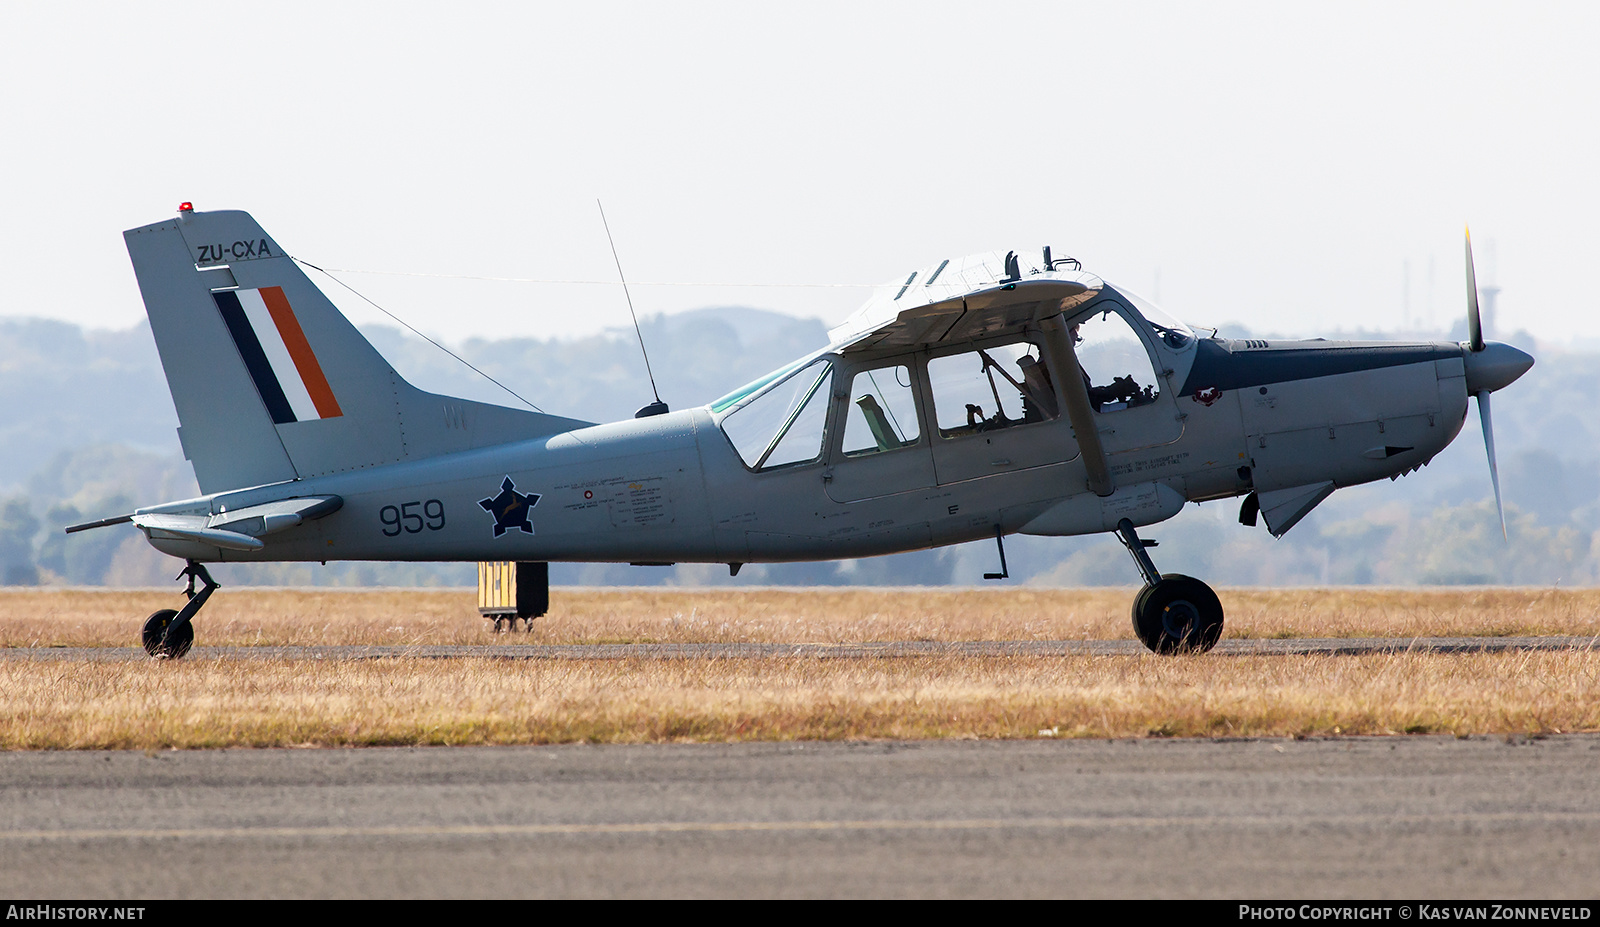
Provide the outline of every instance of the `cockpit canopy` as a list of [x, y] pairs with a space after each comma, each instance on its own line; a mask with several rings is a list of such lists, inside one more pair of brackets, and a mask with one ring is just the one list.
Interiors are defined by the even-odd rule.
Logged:
[[935, 263], [878, 289], [856, 313], [830, 332], [831, 344], [717, 399], [709, 408], [748, 468], [759, 470], [817, 460], [829, 433], [830, 403], [839, 405], [832, 428], [844, 430], [833, 453], [853, 457], [923, 444], [929, 427], [942, 439], [954, 439], [969, 433], [1057, 419], [1060, 405], [1046, 346], [1045, 320], [1063, 315], [1096, 411], [1103, 414], [1150, 404], [1163, 393], [1158, 372], [1172, 366], [1156, 354], [1185, 355], [1195, 342], [1193, 331], [1140, 296], [1109, 286], [1070, 259], [1053, 260], [1045, 248], [1040, 260], [993, 252]]

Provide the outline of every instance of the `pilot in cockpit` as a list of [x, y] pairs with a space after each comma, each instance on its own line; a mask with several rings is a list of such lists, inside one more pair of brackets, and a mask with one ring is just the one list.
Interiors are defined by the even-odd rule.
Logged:
[[[1141, 390], [1133, 375], [1113, 376], [1111, 385], [1095, 386], [1080, 357], [1079, 369], [1092, 407], [1096, 412], [1107, 411], [1106, 404], [1116, 404], [1114, 408], [1126, 408], [1154, 401], [1155, 396], [1152, 388], [1147, 387]], [[1069, 325], [1069, 333], [1075, 347], [1080, 346], [1085, 342], [1080, 330], [1081, 322]]]

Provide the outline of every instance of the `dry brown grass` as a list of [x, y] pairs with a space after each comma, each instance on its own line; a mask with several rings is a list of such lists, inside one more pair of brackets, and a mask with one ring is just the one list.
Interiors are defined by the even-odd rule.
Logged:
[[[218, 591], [197, 622], [198, 641], [206, 645], [301, 644], [411, 645], [422, 644], [674, 642], [812, 642], [1115, 639], [1131, 637], [1129, 612], [1133, 591], [1124, 589], [810, 589], [804, 590], [554, 589], [551, 614], [537, 621], [531, 633], [493, 634], [478, 613], [473, 592], [452, 590], [266, 590], [237, 588]], [[1219, 591], [1227, 613], [1227, 638], [1600, 635], [1600, 589], [1483, 589], [1227, 589]], [[0, 592], [0, 646], [131, 646], [144, 615], [182, 603], [176, 591], [10, 589]]]
[[[1390, 733], [1523, 734], [1600, 730], [1600, 649], [1582, 651], [1447, 654], [980, 657], [949, 655], [889, 659], [519, 660], [473, 659], [298, 660], [209, 657], [203, 650], [177, 662], [0, 660], [0, 749], [757, 740], [950, 737], [1305, 736]], [[493, 634], [476, 614], [473, 594], [459, 591], [317, 591], [233, 589], [219, 592], [198, 623], [201, 644], [384, 644], [1077, 639], [1129, 637], [1127, 590], [556, 590], [551, 613], [529, 633]], [[1350, 636], [1600, 635], [1600, 590], [1425, 590], [1223, 590], [1231, 637]], [[0, 592], [0, 645], [131, 646], [141, 616], [178, 600], [169, 592], [33, 590]]]
[[1600, 730], [1600, 652], [1571, 651], [1451, 655], [1427, 654], [1277, 657], [1089, 657], [590, 661], [464, 660], [261, 661], [202, 657], [178, 662], [0, 661], [0, 749], [314, 746], [850, 739], [1202, 736], [1306, 736], [1397, 733], [1528, 734]]

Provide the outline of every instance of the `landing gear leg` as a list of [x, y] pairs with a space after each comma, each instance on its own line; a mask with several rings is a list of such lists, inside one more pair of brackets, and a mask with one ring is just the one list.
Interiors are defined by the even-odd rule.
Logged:
[[[192, 619], [218, 586], [200, 562], [191, 560], [178, 578], [187, 577], [188, 583], [185, 593], [189, 600], [181, 610], [162, 609], [149, 616], [142, 629], [142, 644], [147, 653], [159, 659], [177, 659], [185, 655], [192, 646], [194, 635]], [[204, 585], [197, 593], [196, 579]]]
[[1179, 574], [1160, 574], [1146, 551], [1157, 543], [1139, 538], [1131, 521], [1123, 518], [1115, 529], [1119, 539], [1133, 557], [1145, 581], [1133, 604], [1132, 619], [1135, 633], [1149, 650], [1162, 654], [1209, 651], [1219, 639], [1223, 628], [1223, 609], [1215, 593], [1202, 581]]

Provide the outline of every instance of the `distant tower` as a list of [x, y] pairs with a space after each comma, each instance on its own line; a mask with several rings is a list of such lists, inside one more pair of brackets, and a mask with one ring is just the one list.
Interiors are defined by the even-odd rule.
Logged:
[[1495, 337], [1496, 301], [1501, 288], [1495, 285], [1486, 285], [1478, 288], [1482, 332], [1485, 340], [1491, 340]]
[[1412, 326], [1411, 317], [1410, 290], [1410, 260], [1406, 258], [1403, 262], [1402, 283], [1402, 330], [1410, 330]]

